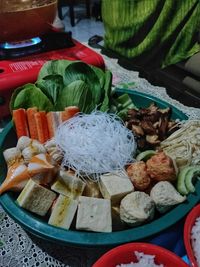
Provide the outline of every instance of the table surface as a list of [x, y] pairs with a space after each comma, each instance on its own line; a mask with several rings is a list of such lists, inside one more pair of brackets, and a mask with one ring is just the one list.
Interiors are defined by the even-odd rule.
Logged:
[[[54, 244], [31, 235], [32, 234], [26, 232], [5, 213], [0, 206], [0, 267], [29, 267], [33, 266], [44, 267], [48, 266], [57, 267], [91, 267], [94, 262], [104, 253], [111, 248], [73, 248], [61, 245]], [[191, 119], [200, 119], [200, 109], [185, 106], [178, 101], [171, 98], [167, 95], [165, 88], [151, 85], [147, 80], [140, 78], [138, 72], [130, 71], [119, 66], [116, 59], [113, 59], [103, 56], [105, 61], [106, 67], [112, 71], [113, 75], [113, 85], [119, 87], [132, 89], [155, 96], [162, 99], [175, 106], [186, 114]], [[166, 244], [167, 247], [178, 254], [180, 256], [184, 256], [185, 252], [182, 237], [182, 227], [177, 227], [167, 233], [163, 233], [166, 239], [166, 234], [172, 238], [174, 244]], [[159, 245], [163, 245], [159, 235], [150, 241]]]

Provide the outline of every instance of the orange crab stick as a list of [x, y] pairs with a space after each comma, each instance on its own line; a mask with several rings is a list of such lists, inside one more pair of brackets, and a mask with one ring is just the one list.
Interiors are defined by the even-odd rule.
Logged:
[[62, 122], [67, 120], [71, 118], [75, 115], [80, 112], [80, 109], [76, 106], [69, 106], [68, 108], [67, 106], [63, 112], [61, 112], [61, 116]]
[[6, 177], [4, 181], [0, 187], [0, 195], [5, 192], [9, 190], [17, 191], [21, 191], [24, 187], [29, 179], [30, 179], [30, 175], [29, 175], [27, 166], [25, 164], [18, 162], [17, 162], [13, 164], [8, 168], [8, 172]]
[[42, 143], [46, 142], [49, 138], [48, 124], [47, 121], [46, 113], [45, 111], [42, 111], [38, 112], [34, 114], [36, 125], [37, 130], [38, 140], [39, 141]]
[[27, 116], [29, 131], [30, 132], [30, 136], [32, 139], [36, 139], [37, 141], [38, 137], [36, 123], [35, 118], [34, 116], [37, 111], [37, 108], [35, 107], [31, 108], [28, 108], [26, 112]]
[[55, 133], [57, 128], [60, 124], [62, 122], [61, 119], [60, 112], [48, 112], [47, 115], [47, 120], [49, 133], [49, 137], [51, 138], [55, 136]]
[[13, 111], [13, 118], [16, 130], [17, 136], [19, 139], [22, 136], [28, 136], [29, 138], [29, 133], [27, 121], [26, 113], [25, 109], [21, 108], [20, 109], [14, 110]]

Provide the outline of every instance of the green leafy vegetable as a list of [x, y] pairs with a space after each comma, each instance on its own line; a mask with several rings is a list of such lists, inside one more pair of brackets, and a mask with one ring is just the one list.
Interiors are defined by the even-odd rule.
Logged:
[[46, 76], [45, 75], [44, 79], [38, 80], [36, 83], [37, 87], [41, 89], [44, 94], [50, 99], [53, 104], [55, 104], [57, 100], [59, 92], [63, 90], [62, 89], [64, 85], [62, 76], [57, 74], [54, 74]]
[[100, 109], [103, 113], [104, 112], [108, 111], [108, 109], [110, 105], [111, 88], [112, 84], [111, 85], [112, 79], [112, 75], [110, 71], [106, 71], [105, 74], [105, 79], [104, 92], [103, 101]]
[[54, 110], [54, 107], [52, 103], [46, 95], [37, 87], [33, 84], [27, 84], [23, 86], [14, 91], [13, 95], [12, 96], [10, 104], [11, 110], [22, 108], [24, 108], [26, 109], [30, 107], [38, 107], [39, 110], [44, 110], [49, 111]]
[[92, 99], [98, 104], [100, 101], [102, 93], [101, 87], [98, 76], [96, 74], [92, 68], [88, 65], [82, 62], [74, 62], [74, 64], [71, 64], [65, 69], [64, 82], [65, 85], [68, 85], [73, 82], [77, 80], [81, 80], [85, 82], [87, 84], [91, 91], [92, 95]]
[[109, 110], [112, 79], [112, 75], [110, 71], [104, 71], [96, 67], [91, 66], [83, 62], [79, 61], [57, 60], [53, 60], [45, 63], [39, 73], [38, 78], [35, 84], [28, 84], [15, 90], [12, 96], [10, 104], [11, 110], [22, 108], [27, 108], [36, 106], [39, 110], [50, 111], [60, 111], [69, 105], [78, 106], [82, 112], [89, 113], [95, 109], [99, 109], [103, 111]]
[[85, 82], [81, 80], [78, 80], [71, 83], [62, 90], [59, 95], [58, 100], [56, 104], [56, 110], [64, 110], [65, 107], [70, 106], [78, 106], [80, 110], [85, 111], [83, 112], [88, 113], [95, 109], [95, 103], [92, 99], [92, 94], [88, 86]]

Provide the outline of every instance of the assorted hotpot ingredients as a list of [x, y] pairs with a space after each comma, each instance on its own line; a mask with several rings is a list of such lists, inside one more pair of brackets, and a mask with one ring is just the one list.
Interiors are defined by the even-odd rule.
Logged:
[[186, 201], [188, 194], [195, 191], [196, 178], [200, 170], [200, 121], [176, 121], [171, 119], [171, 108], [161, 109], [153, 103], [148, 108], [140, 108], [135, 106], [127, 95], [115, 98], [111, 91], [111, 75], [109, 71], [105, 72], [81, 62], [70, 62], [62, 60], [49, 62], [42, 68], [35, 84], [28, 84], [16, 90], [11, 100], [11, 107], [16, 131], [18, 138], [16, 147], [6, 149], [3, 154], [8, 167], [7, 176], [0, 188], [0, 194], [10, 190], [19, 192], [16, 201], [19, 206], [33, 213], [43, 217], [49, 224], [66, 229], [73, 229], [97, 232], [110, 232], [140, 225], [146, 223], [180, 203]]

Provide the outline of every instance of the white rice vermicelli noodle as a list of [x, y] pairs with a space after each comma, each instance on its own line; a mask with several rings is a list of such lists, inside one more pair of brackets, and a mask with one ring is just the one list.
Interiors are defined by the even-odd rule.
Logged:
[[149, 255], [145, 254], [142, 252], [136, 252], [138, 251], [134, 252], [138, 261], [139, 262], [133, 263], [135, 262], [131, 262], [127, 264], [120, 264], [115, 267], [166, 267], [162, 264], [157, 265], [154, 260], [155, 259], [155, 255]]
[[194, 226], [192, 228], [191, 234], [192, 246], [195, 257], [197, 261], [198, 267], [200, 267], [200, 217], [198, 217], [195, 222]]
[[115, 115], [96, 111], [90, 114], [79, 114], [63, 123], [58, 128], [55, 137], [56, 144], [64, 151], [64, 157], [63, 164], [75, 170], [78, 174], [83, 173], [87, 175], [105, 173], [123, 169], [125, 165], [133, 160], [133, 156], [136, 150], [136, 143], [133, 135], [131, 131], [125, 127], [121, 120]]

